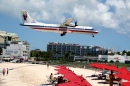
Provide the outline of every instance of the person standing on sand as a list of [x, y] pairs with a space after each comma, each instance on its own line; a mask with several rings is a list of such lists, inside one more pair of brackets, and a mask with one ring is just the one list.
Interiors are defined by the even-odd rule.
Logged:
[[47, 70], [49, 67], [49, 63], [47, 61]]
[[9, 71], [7, 67], [7, 76], [9, 72]]
[[6, 71], [4, 67], [3, 72], [3, 76], [4, 76]]
[[113, 71], [111, 69], [111, 74], [109, 75], [110, 79], [110, 85], [108, 86], [113, 86], [113, 82], [115, 78], [113, 74]]

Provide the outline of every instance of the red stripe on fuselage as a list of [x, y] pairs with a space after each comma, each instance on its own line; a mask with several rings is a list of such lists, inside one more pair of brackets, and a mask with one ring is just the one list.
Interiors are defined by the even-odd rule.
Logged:
[[[87, 30], [89, 31], [85, 30], [71, 30], [67, 29], [67, 31], [71, 31], [72, 33], [75, 32], [79, 32], [83, 33], [81, 32], [86, 33], [92, 33], [97, 34], [98, 32], [91, 31]], [[56, 29], [58, 28], [38, 28], [30, 27], [36, 30], [44, 30], [42, 31], [47, 30], [52, 30], [57, 31], [55, 30], [61, 31], [59, 29], [61, 28]]]
[[68, 31], [74, 32], [78, 32], [89, 33], [95, 33], [95, 34], [99, 32], [90, 31], [84, 30], [86, 31], [82, 30], [70, 30]]

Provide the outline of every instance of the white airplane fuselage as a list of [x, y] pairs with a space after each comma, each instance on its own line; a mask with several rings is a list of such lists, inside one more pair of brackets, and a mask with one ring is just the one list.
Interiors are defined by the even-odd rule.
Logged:
[[51, 32], [62, 33], [64, 31], [66, 31], [68, 33], [77, 33], [88, 34], [93, 35], [98, 34], [98, 31], [94, 30], [93, 27], [89, 27], [88, 25], [88, 27], [82, 26], [77, 26], [73, 27], [69, 26], [65, 27], [59, 27], [59, 25], [57, 24], [51, 24], [37, 23], [23, 23], [25, 24], [21, 24], [19, 25], [26, 26], [27, 26], [35, 30], [47, 32]]

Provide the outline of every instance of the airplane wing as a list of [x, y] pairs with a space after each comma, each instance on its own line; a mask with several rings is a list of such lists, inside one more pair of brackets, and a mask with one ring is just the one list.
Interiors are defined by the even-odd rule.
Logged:
[[68, 25], [72, 22], [73, 18], [68, 18], [64, 23], [59, 26], [61, 27], [65, 27], [70, 26]]

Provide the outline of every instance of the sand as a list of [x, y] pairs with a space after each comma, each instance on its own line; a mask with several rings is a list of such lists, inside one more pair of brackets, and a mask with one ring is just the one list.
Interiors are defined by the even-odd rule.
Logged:
[[[1, 72], [0, 74], [0, 86], [41, 86], [39, 85], [48, 83], [47, 81], [47, 77], [45, 76], [50, 75], [50, 73], [54, 73], [53, 74], [57, 72], [58, 71], [53, 70], [56, 68], [54, 66], [50, 66], [48, 70], [46, 65], [33, 64], [21, 63], [0, 63], [0, 70], [4, 68], [9, 68], [9, 74], [4, 76], [3, 76]], [[95, 73], [95, 71], [93, 70], [78, 68], [76, 68], [68, 67], [72, 70], [78, 75], [83, 75], [84, 78], [93, 86], [110, 86], [107, 84], [98, 84], [98, 82], [104, 82], [104, 80], [93, 80], [92, 81], [93, 77], [87, 77], [85, 76], [89, 76]], [[99, 72], [96, 72], [96, 74], [99, 74]]]

